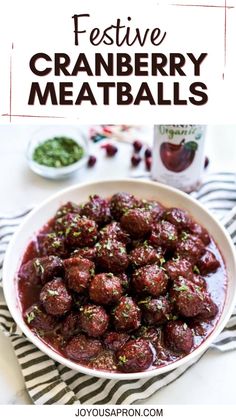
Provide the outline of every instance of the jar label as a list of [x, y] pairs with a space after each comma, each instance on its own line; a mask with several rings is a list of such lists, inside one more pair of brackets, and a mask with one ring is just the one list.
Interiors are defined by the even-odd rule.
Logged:
[[157, 125], [154, 129], [153, 161], [152, 174], [153, 179], [187, 191], [194, 189], [199, 181], [204, 167], [204, 143], [206, 126], [202, 125]]

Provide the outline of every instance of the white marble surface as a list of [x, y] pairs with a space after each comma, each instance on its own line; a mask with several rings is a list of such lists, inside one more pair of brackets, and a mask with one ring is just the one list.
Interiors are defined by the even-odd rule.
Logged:
[[[0, 126], [0, 180], [1, 188], [0, 213], [13, 213], [37, 204], [54, 192], [79, 181], [92, 180], [100, 178], [115, 178], [136, 174], [129, 166], [129, 151], [126, 145], [120, 145], [118, 155], [113, 159], [104, 159], [100, 158], [95, 168], [91, 170], [82, 170], [71, 179], [60, 182], [49, 181], [41, 178], [31, 172], [27, 167], [24, 155], [26, 144], [37, 126]], [[164, 388], [144, 403], [148, 404], [235, 404], [236, 352], [219, 353], [215, 350], [210, 350], [202, 359], [175, 382]], [[28, 404], [32, 403], [25, 389], [23, 378], [9, 340], [0, 332], [0, 404]], [[236, 147], [236, 126], [209, 126], [207, 136], [207, 153], [210, 157], [210, 171], [235, 171]], [[98, 155], [102, 153], [98, 144], [96, 148]]]

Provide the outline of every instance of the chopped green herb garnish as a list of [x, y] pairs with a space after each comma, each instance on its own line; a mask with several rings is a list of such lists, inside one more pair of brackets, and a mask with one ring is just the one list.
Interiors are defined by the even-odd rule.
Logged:
[[184, 241], [188, 239], [189, 235], [187, 232], [183, 231], [181, 235], [181, 239]]
[[69, 228], [66, 228], [65, 234], [68, 235], [70, 233], [71, 229], [71, 227], [67, 227]]
[[87, 318], [91, 319], [93, 317], [94, 313], [93, 309], [92, 308], [88, 308], [84, 309], [82, 306], [80, 309], [80, 311], [84, 311], [83, 312]]
[[108, 249], [106, 250], [111, 250], [111, 243], [109, 240], [104, 244], [104, 248]]
[[77, 232], [73, 232], [73, 237], [77, 237], [81, 235], [81, 232], [79, 231]]
[[193, 272], [197, 274], [200, 274], [200, 272], [197, 266], [195, 265], [193, 268]]
[[84, 155], [84, 149], [77, 142], [70, 138], [61, 136], [63, 137], [55, 137], [47, 140], [38, 145], [35, 149], [32, 157], [35, 162], [41, 165], [57, 168], [68, 166], [80, 160]]
[[120, 364], [124, 364], [128, 361], [127, 360], [126, 356], [119, 356], [118, 360], [119, 358], [119, 361]]
[[55, 238], [56, 238], [56, 237], [55, 233], [49, 233], [48, 232], [47, 237], [51, 239], [52, 237], [52, 239]]
[[140, 304], [147, 305], [150, 301], [150, 297], [144, 300], [139, 301], [138, 304]]
[[189, 289], [190, 288], [186, 285], [184, 284], [182, 285], [178, 287], [179, 286], [174, 286], [174, 290], [177, 291], [188, 291]]
[[54, 290], [50, 290], [50, 289], [47, 291], [49, 296], [55, 296], [59, 295], [58, 291]]
[[161, 257], [163, 258], [160, 258], [160, 263], [162, 266], [165, 262], [166, 261], [165, 258]]
[[31, 312], [26, 314], [27, 322], [29, 324], [35, 319], [35, 315], [34, 311]]
[[58, 239], [56, 240], [52, 243], [52, 247], [56, 248], [60, 247], [61, 243]]

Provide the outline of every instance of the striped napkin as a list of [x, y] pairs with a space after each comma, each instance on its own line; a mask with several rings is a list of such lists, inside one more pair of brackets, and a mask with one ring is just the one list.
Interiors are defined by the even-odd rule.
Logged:
[[[139, 379], [126, 381], [102, 379], [88, 376], [74, 371], [52, 360], [28, 341], [17, 327], [12, 318], [3, 299], [0, 299], [0, 327], [3, 332], [11, 341], [21, 369], [29, 395], [35, 404], [101, 404], [130, 404], [139, 403], [146, 399], [171, 382], [178, 378], [200, 358], [195, 359], [187, 364], [168, 373], [147, 379]], [[220, 219], [229, 232], [236, 246], [236, 174], [230, 173], [217, 173], [207, 175], [204, 183], [198, 191], [191, 194], [201, 202]], [[0, 216], [0, 263], [2, 268], [3, 259], [6, 248], [11, 236], [30, 210], [14, 216]], [[210, 347], [220, 351], [224, 351], [236, 349], [236, 309], [226, 327]]]

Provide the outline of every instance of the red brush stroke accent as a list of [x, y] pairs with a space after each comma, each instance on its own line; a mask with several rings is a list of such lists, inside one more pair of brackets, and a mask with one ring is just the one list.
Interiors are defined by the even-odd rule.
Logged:
[[59, 116], [51, 116], [35, 115], [12, 114], [12, 107], [13, 87], [13, 76], [12, 78], [13, 72], [13, 64], [12, 60], [14, 45], [13, 41], [11, 46], [10, 63], [10, 68], [9, 70], [10, 74], [9, 91], [9, 113], [5, 113], [0, 116], [5, 117], [9, 117], [9, 121], [12, 122], [12, 117], [18, 117], [37, 118], [45, 118], [60, 119], [64, 119], [67, 117]]
[[[10, 58], [10, 78], [9, 95], [9, 119], [11, 123], [12, 106], [12, 53], [11, 51]], [[12, 42], [12, 50], [14, 49], [14, 45]]]
[[[224, 17], [224, 67], [226, 67], [227, 55], [227, 0], [225, 0], [225, 4]], [[224, 72], [223, 74], [223, 80], [224, 78]]]
[[[171, 6], [190, 7], [194, 7], [213, 8], [219, 8], [224, 9], [224, 71], [226, 66], [227, 60], [227, 10], [229, 9], [233, 9], [236, 7], [234, 6], [228, 6], [227, 4], [227, 0], [224, 0], [224, 5], [210, 5], [204, 4], [206, 5], [194, 4], [187, 4], [175, 3], [171, 4]], [[224, 81], [224, 72], [223, 70], [222, 77]]]
[[[215, 8], [232, 9], [236, 7], [234, 6], [228, 6], [225, 4], [226, 5], [209, 5], [193, 4], [186, 4], [176, 3], [174, 4], [169, 4], [172, 6], [190, 7], [198, 7]], [[226, 1], [224, 2], [226, 3]]]
[[[67, 117], [59, 116], [51, 116], [35, 115], [31, 115], [15, 114], [5, 113], [0, 116], [5, 117], [9, 117], [7, 116], [14, 117], [23, 117], [32, 118], [30, 117], [35, 118], [51, 118], [64, 119]], [[75, 118], [78, 119], [80, 118]]]

